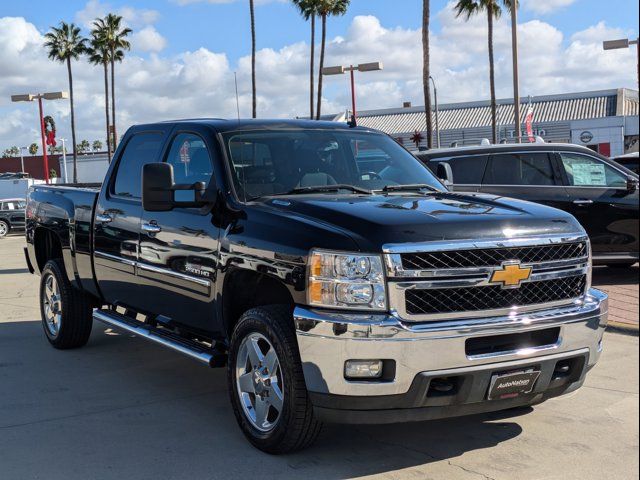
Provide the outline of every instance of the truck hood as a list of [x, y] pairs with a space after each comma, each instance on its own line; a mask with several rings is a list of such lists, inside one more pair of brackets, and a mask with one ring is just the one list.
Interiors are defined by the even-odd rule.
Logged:
[[[555, 234], [573, 235], [583, 233], [583, 229], [572, 216], [560, 210], [529, 202], [485, 194], [445, 192], [421, 195], [392, 194], [388, 195], [300, 195], [272, 198], [264, 202], [263, 207], [287, 216], [306, 217], [304, 221], [315, 221], [332, 226], [350, 236], [363, 251], [379, 252], [383, 245], [393, 243], [410, 243], [445, 240], [471, 240], [513, 238]], [[318, 247], [322, 247], [322, 239], [318, 239]]]

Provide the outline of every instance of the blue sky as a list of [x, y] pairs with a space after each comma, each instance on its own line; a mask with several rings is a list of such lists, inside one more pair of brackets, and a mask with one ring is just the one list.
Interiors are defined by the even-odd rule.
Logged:
[[[37, 141], [39, 134], [32, 104], [11, 104], [10, 94], [29, 92], [68, 90], [66, 71], [62, 65], [49, 61], [42, 45], [44, 32], [62, 20], [76, 22], [86, 29], [94, 18], [109, 12], [120, 13], [135, 32], [131, 37], [132, 49], [116, 70], [118, 130], [122, 131], [132, 124], [174, 118], [208, 116], [232, 117], [236, 115], [234, 72], [238, 75], [241, 116], [249, 116], [251, 100], [248, 0], [90, 0], [54, 2], [39, 0], [0, 2], [0, 148]], [[638, 0], [521, 0], [519, 25], [522, 96], [630, 87], [636, 88], [636, 49], [603, 52], [602, 40], [638, 35]], [[421, 0], [353, 0], [347, 15], [328, 21], [327, 65], [383, 61], [384, 71], [357, 75], [359, 110], [399, 107], [405, 100], [422, 106]], [[258, 115], [262, 117], [293, 117], [308, 114], [309, 26], [287, 0], [256, 0], [257, 43]], [[440, 103], [485, 100], [489, 97], [486, 31], [486, 18], [480, 17], [468, 22], [455, 17], [451, 0], [431, 0], [432, 74], [437, 82]], [[88, 64], [84, 58], [73, 64], [78, 138], [91, 140], [104, 138], [104, 98], [101, 69]], [[512, 94], [510, 26], [507, 14], [496, 23], [495, 40], [497, 96], [504, 99]], [[342, 113], [350, 104], [347, 78], [325, 78], [323, 113]], [[45, 113], [54, 115], [61, 136], [69, 137], [69, 102], [47, 102]]]
[[[214, 51], [224, 50], [232, 60], [250, 52], [248, 20], [248, 0], [241, 0], [224, 3], [195, 2], [184, 5], [172, 0], [110, 0], [104, 3], [116, 9], [126, 7], [157, 10], [160, 15], [155, 27], [168, 41], [165, 53], [174, 54], [204, 46]], [[631, 0], [578, 0], [571, 4], [542, 15], [523, 6], [519, 18], [524, 22], [535, 19], [542, 19], [554, 25], [569, 37], [602, 19], [609, 25], [638, 33], [638, 2]], [[356, 15], [373, 15], [384, 20], [384, 26], [418, 29], [421, 25], [422, 5], [421, 0], [353, 0], [347, 16], [330, 19], [328, 31], [329, 38], [343, 33]], [[256, 6], [258, 46], [266, 46], [277, 49], [299, 40], [307, 40], [309, 33], [308, 27], [289, 3], [276, 1]], [[0, 16], [24, 16], [43, 32], [60, 19], [74, 20], [77, 11], [83, 8], [87, 2], [81, 1], [55, 2], [55, 8], [51, 8], [53, 2], [42, 0], [31, 0], [27, 2], [1, 2], [0, 7]], [[447, 4], [446, 0], [432, 0], [432, 11], [437, 12]], [[436, 33], [440, 28], [438, 18], [433, 18], [432, 27]]]

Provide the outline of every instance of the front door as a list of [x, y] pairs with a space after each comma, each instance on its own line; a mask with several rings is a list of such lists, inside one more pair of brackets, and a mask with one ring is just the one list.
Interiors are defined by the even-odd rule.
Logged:
[[164, 131], [140, 132], [134, 133], [123, 138], [124, 148], [120, 148], [108, 173], [109, 184], [102, 188], [96, 207], [94, 222], [94, 255], [95, 273], [101, 294], [108, 303], [138, 310], [144, 302], [144, 297], [152, 297], [154, 293], [137, 289], [136, 265], [138, 258], [138, 247], [142, 209], [141, 204], [141, 172], [144, 164], [160, 160], [162, 147], [168, 134], [168, 129]]
[[526, 200], [551, 206], [557, 208], [564, 208], [567, 194], [562, 185], [560, 172], [553, 161], [553, 154], [532, 151], [532, 152], [509, 153], [491, 155], [484, 177], [481, 192], [486, 193]]
[[627, 175], [607, 164], [602, 159], [579, 153], [569, 152], [559, 152], [559, 161], [562, 167], [568, 197], [566, 209], [575, 216], [590, 236], [594, 256], [603, 256], [621, 253], [638, 252], [638, 191], [631, 192], [627, 190]]
[[[149, 309], [161, 314], [160, 321], [183, 325], [197, 331], [212, 332], [215, 328], [214, 284], [220, 231], [212, 222], [212, 214], [208, 208], [177, 208], [169, 212], [142, 212], [139, 269], [140, 283], [156, 292]], [[213, 138], [205, 131], [199, 131], [196, 127], [195, 131], [174, 133], [165, 161], [173, 166], [175, 184], [191, 184], [204, 181], [208, 188], [216, 189], [213, 165], [215, 147], [206, 140]], [[194, 191], [175, 191], [175, 201], [194, 201]]]

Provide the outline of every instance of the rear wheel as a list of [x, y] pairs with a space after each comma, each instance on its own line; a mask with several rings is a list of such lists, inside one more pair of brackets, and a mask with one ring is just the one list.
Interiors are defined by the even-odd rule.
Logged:
[[10, 225], [5, 221], [4, 220], [0, 220], [0, 238], [7, 236], [10, 230]]
[[56, 349], [68, 349], [80, 347], [86, 344], [91, 333], [92, 325], [92, 307], [85, 294], [72, 286], [66, 276], [60, 259], [55, 259], [47, 262], [42, 272], [40, 287], [40, 304], [43, 329], [48, 340]]
[[234, 413], [241, 429], [250, 442], [259, 449], [272, 454], [288, 453], [308, 447], [319, 434], [322, 425], [315, 418], [306, 388], [290, 311], [287, 306], [268, 306], [249, 310], [241, 317], [232, 335], [228, 366], [228, 384]]

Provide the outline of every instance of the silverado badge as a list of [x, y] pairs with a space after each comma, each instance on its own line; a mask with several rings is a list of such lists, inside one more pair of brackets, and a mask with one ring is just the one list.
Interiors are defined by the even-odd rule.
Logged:
[[493, 271], [490, 280], [491, 283], [501, 284], [502, 288], [519, 288], [522, 282], [529, 279], [531, 274], [532, 268], [530, 267], [522, 267], [519, 262], [504, 262], [501, 267]]

